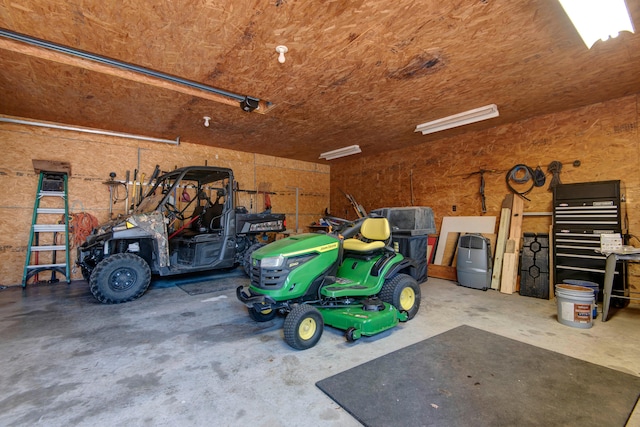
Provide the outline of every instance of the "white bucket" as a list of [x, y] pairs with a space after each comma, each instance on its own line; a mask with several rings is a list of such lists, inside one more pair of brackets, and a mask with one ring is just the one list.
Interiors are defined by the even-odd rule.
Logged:
[[578, 328], [591, 328], [593, 324], [593, 310], [595, 303], [594, 290], [587, 287], [565, 284], [557, 284], [555, 287], [557, 303], [558, 321], [565, 325]]

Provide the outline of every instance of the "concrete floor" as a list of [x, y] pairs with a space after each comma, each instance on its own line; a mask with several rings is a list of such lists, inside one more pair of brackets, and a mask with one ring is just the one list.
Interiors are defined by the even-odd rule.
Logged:
[[[262, 324], [253, 322], [235, 296], [235, 287], [248, 279], [233, 273], [221, 280], [193, 284], [184, 279], [180, 288], [169, 280], [158, 280], [140, 300], [120, 305], [102, 305], [93, 299], [85, 282], [33, 285], [26, 289], [11, 287], [0, 291], [0, 339], [2, 366], [0, 373], [0, 426], [240, 426], [358, 426], [358, 422], [314, 386], [316, 381], [463, 324], [468, 325], [640, 377], [640, 306], [613, 311], [605, 324], [598, 318], [590, 330], [560, 325], [554, 301], [462, 288], [451, 282], [432, 278], [422, 284], [422, 306], [415, 319], [381, 335], [347, 344], [341, 332], [327, 327], [318, 345], [306, 351], [294, 351], [282, 339], [282, 317]], [[640, 425], [640, 410], [636, 409], [630, 425]]]

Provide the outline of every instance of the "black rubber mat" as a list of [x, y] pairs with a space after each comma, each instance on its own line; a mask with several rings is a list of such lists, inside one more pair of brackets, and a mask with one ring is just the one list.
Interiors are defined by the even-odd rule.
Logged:
[[248, 284], [248, 279], [241, 268], [237, 268], [229, 271], [217, 271], [179, 276], [171, 276], [159, 278], [152, 281], [151, 288], [161, 288], [178, 287], [190, 295], [198, 295], [235, 289], [239, 286]]
[[185, 283], [177, 284], [177, 286], [188, 294], [192, 296], [205, 294], [224, 291], [237, 288], [236, 280], [231, 279], [218, 279], [214, 280], [199, 282]]
[[513, 340], [465, 325], [396, 351], [320, 381], [316, 385], [365, 426], [594, 426], [625, 426], [640, 394], [640, 377], [628, 374]]

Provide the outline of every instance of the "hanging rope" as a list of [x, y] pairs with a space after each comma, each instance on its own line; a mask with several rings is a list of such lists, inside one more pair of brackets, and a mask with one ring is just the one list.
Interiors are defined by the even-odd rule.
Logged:
[[93, 229], [99, 225], [97, 218], [90, 214], [83, 212], [73, 213], [69, 214], [69, 233], [73, 235], [69, 238], [70, 248], [82, 245], [91, 233]]
[[[560, 174], [562, 167], [562, 163], [558, 161], [552, 161], [548, 166], [547, 171], [553, 175], [548, 188], [548, 191], [553, 191], [553, 188], [560, 184], [561, 184], [560, 178]], [[574, 166], [578, 163], [576, 167], [580, 165], [580, 161], [575, 161]]]
[[534, 181], [534, 185], [537, 187], [541, 187], [545, 184], [546, 178], [545, 174], [540, 167], [538, 165], [534, 171], [533, 179]]
[[[531, 200], [525, 196], [535, 187], [535, 182], [532, 178], [535, 172], [528, 166], [524, 164], [516, 164], [512, 169], [507, 172], [506, 177], [506, 182], [507, 186], [510, 191], [528, 201]], [[523, 185], [528, 183], [529, 181], [531, 182], [530, 186], [523, 191], [518, 191], [512, 186], [512, 182], [519, 185]]]

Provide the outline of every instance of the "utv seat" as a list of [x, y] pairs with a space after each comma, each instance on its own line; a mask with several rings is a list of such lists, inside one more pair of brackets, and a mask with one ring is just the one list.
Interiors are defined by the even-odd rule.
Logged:
[[195, 218], [197, 216], [198, 218], [194, 220], [191, 224], [191, 228], [196, 231], [202, 226], [200, 225], [205, 223], [202, 220], [202, 216], [205, 207], [198, 205], [200, 206], [196, 206], [192, 214], [191, 218]]
[[208, 207], [205, 212], [204, 217], [202, 222], [203, 226], [207, 227], [211, 230], [215, 230], [221, 228], [221, 219], [223, 211], [224, 206], [217, 201], [216, 203]]
[[351, 238], [344, 240], [343, 247], [345, 251], [363, 253], [369, 253], [383, 249], [387, 246], [391, 233], [389, 222], [386, 218], [366, 218], [361, 226], [360, 233], [363, 239]]
[[[218, 190], [216, 199], [213, 204], [205, 192], [201, 190], [198, 195], [198, 204], [195, 208], [190, 218], [198, 217], [191, 225], [191, 229], [197, 231], [204, 229], [208, 232], [222, 228], [221, 227], [221, 219], [225, 205], [219, 201], [225, 194], [223, 190]], [[201, 201], [205, 201], [205, 205], [200, 205]]]

